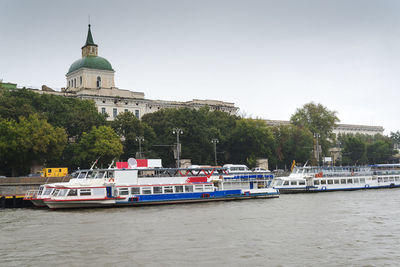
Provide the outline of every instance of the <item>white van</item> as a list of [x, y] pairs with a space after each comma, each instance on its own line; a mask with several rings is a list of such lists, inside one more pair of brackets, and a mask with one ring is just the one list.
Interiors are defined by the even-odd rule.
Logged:
[[224, 167], [222, 168], [227, 168], [228, 173], [247, 173], [252, 171], [245, 165], [226, 164], [222, 166]]

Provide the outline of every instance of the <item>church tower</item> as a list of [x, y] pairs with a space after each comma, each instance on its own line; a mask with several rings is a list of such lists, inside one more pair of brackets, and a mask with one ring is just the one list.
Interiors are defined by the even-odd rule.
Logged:
[[86, 42], [82, 48], [82, 58], [75, 61], [70, 67], [66, 75], [67, 83], [66, 91], [75, 92], [84, 89], [90, 89], [111, 88], [115, 87], [114, 80], [114, 74], [115, 72], [107, 59], [98, 56], [98, 45], [94, 43], [91, 31], [91, 26], [89, 23], [88, 28], [88, 32]]

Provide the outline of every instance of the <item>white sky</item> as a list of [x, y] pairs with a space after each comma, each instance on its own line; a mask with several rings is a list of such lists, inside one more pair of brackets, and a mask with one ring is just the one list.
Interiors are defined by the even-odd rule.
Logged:
[[86, 40], [88, 17], [90, 13], [94, 42], [99, 45], [99, 55], [109, 60], [116, 72], [115, 81], [117, 87], [145, 93], [145, 98], [169, 100], [214, 99], [233, 102], [248, 116], [272, 119], [288, 120], [298, 107], [313, 100], [337, 112], [342, 123], [384, 126], [386, 134], [400, 129], [398, 122], [400, 52], [400, 0], [297, 0], [255, 1], [213, 0], [191, 1], [187, 0], [107, 1], [32, 1], [0, 0], [0, 79], [23, 86], [39, 87], [44, 84], [57, 89], [66, 86], [65, 75], [71, 63], [81, 57], [81, 48]]

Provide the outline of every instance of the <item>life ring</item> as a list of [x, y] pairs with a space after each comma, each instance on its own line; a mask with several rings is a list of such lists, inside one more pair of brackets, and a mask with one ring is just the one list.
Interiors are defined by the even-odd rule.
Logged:
[[209, 198], [210, 196], [211, 195], [207, 193], [203, 193], [205, 194], [202, 194], [202, 198]]
[[115, 179], [113, 178], [109, 178], [109, 180], [107, 181], [111, 182], [115, 182]]

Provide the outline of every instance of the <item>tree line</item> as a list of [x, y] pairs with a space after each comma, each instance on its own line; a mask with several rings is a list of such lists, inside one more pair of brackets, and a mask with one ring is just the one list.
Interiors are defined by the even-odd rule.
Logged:
[[214, 164], [214, 145], [210, 140], [218, 138], [217, 151], [218, 164], [230, 163], [243, 164], [254, 167], [258, 158], [269, 158], [270, 169], [281, 168], [288, 168], [293, 160], [303, 164], [307, 162], [319, 163], [313, 158], [317, 137], [321, 148], [321, 155], [329, 156], [329, 149], [334, 146], [342, 148], [342, 159], [335, 164], [361, 164], [382, 163], [390, 161], [394, 153], [393, 144], [400, 141], [399, 134], [392, 133], [392, 136], [340, 135], [336, 137], [332, 132], [335, 125], [339, 120], [334, 112], [319, 104], [309, 103], [296, 110], [288, 125], [269, 126], [261, 119], [245, 118], [219, 111], [212, 111], [206, 107], [197, 110], [185, 108], [177, 109], [164, 109], [143, 116], [140, 121], [132, 112], [121, 113], [112, 121], [108, 121], [105, 115], [98, 112], [93, 101], [46, 94], [39, 94], [25, 89], [11, 90], [0, 89], [0, 175], [24, 175], [30, 173], [30, 167], [37, 165], [44, 165], [48, 167], [88, 168], [94, 161], [98, 160], [97, 166], [106, 167], [114, 159], [123, 161], [136, 156], [139, 149], [137, 137], [141, 136], [145, 140], [140, 144], [145, 158], [162, 158], [164, 166], [175, 166], [174, 151], [176, 147], [176, 137], [171, 130], [176, 127], [184, 130], [179, 139], [182, 144], [181, 158], [191, 159], [193, 164]]

